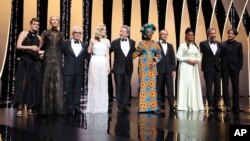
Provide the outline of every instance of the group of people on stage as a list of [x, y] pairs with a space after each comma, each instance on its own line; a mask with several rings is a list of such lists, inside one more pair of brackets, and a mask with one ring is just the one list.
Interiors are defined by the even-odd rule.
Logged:
[[[123, 25], [120, 30], [120, 37], [111, 42], [107, 37], [105, 24], [99, 25], [90, 40], [89, 44], [81, 42], [82, 32], [81, 28], [77, 26], [73, 27], [71, 39], [65, 41], [63, 33], [59, 31], [59, 27], [60, 19], [56, 16], [50, 17], [50, 29], [43, 31], [40, 37], [37, 33], [39, 27], [39, 23], [38, 19], [34, 18], [30, 21], [30, 30], [21, 32], [18, 38], [17, 44], [17, 48], [21, 55], [18, 65], [16, 75], [16, 91], [13, 98], [13, 102], [17, 105], [17, 117], [23, 117], [23, 104], [27, 105], [29, 116], [33, 116], [37, 109], [41, 115], [54, 114], [62, 114], [70, 112], [76, 113], [80, 111], [80, 97], [83, 74], [84, 59], [90, 59], [88, 73], [88, 91], [86, 112], [91, 113], [107, 113], [109, 101], [108, 98], [108, 76], [111, 71], [114, 74], [118, 112], [123, 113], [129, 112], [131, 92], [131, 78], [133, 70], [133, 59], [139, 57], [138, 67], [139, 89], [138, 96], [139, 100], [138, 107], [138, 112], [153, 112], [158, 114], [161, 110], [162, 92], [166, 84], [170, 111], [181, 110], [195, 111], [204, 110], [198, 65], [201, 62], [206, 85], [206, 95], [210, 111], [222, 111], [218, 106], [221, 90], [220, 83], [221, 77], [223, 84], [223, 95], [227, 112], [231, 112], [231, 105], [228, 89], [229, 77], [231, 79], [233, 90], [233, 101], [232, 110], [236, 112], [240, 112], [239, 103], [239, 74], [243, 64], [242, 44], [234, 40], [238, 33], [235, 29], [228, 30], [228, 39], [222, 43], [216, 41], [216, 31], [213, 27], [207, 30], [208, 39], [201, 42], [199, 46], [195, 43], [194, 31], [188, 27], [185, 32], [185, 42], [180, 45], [175, 55], [173, 45], [167, 42], [168, 31], [163, 29], [159, 33], [159, 41], [154, 41], [152, 37], [157, 28], [151, 22], [143, 25], [140, 32], [142, 33], [144, 39], [138, 43], [137, 48], [135, 41], [130, 38], [130, 29], [128, 25]], [[176, 74], [176, 57], [179, 62], [179, 66], [177, 78], [177, 105], [175, 106], [175, 100], [173, 91], [173, 78]], [[114, 52], [114, 63], [111, 70], [110, 60], [110, 52]], [[214, 86], [214, 95], [212, 92]]]
[[[221, 86], [220, 82], [222, 77], [223, 97], [227, 113], [232, 111], [237, 112], [243, 111], [239, 107], [239, 73], [242, 68], [243, 64], [243, 57], [242, 44], [234, 39], [239, 33], [234, 29], [228, 30], [228, 39], [221, 43], [216, 40], [216, 29], [212, 28], [208, 29], [207, 32], [208, 39], [204, 41], [200, 42], [199, 47], [195, 42], [194, 37], [194, 33], [191, 28], [187, 28], [185, 32], [186, 42], [180, 45], [177, 52], [176, 56], [179, 62], [180, 62], [179, 67], [177, 85], [177, 110], [189, 110], [193, 111], [198, 110], [204, 110], [200, 81], [197, 63], [201, 62], [201, 67], [204, 76], [206, 89], [206, 96], [208, 103], [209, 111], [215, 111], [219, 112], [223, 111], [218, 105], [220, 100], [221, 94]], [[233, 92], [232, 95], [232, 99], [233, 103], [231, 108], [230, 98], [228, 90], [229, 78], [231, 79]]]

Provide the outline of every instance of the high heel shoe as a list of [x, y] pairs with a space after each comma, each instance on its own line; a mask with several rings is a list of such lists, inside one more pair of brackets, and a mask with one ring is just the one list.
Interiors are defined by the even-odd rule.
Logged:
[[18, 117], [22, 117], [22, 109], [18, 109], [16, 115]]
[[28, 109], [28, 116], [34, 116], [34, 113], [32, 109]]

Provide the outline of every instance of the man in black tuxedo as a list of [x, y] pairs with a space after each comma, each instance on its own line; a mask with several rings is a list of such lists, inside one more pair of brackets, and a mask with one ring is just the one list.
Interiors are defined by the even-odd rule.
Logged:
[[64, 54], [64, 65], [63, 69], [64, 83], [65, 88], [68, 99], [69, 104], [69, 108], [73, 113], [74, 114], [76, 112], [80, 112], [80, 100], [81, 86], [83, 79], [83, 68], [84, 58], [88, 57], [87, 46], [87, 44], [83, 43], [80, 41], [82, 33], [82, 32], [81, 28], [76, 26], [77, 27], [73, 27], [72, 32], [72, 37], [74, 37], [70, 40], [65, 41], [62, 45], [61, 48]]
[[127, 25], [123, 25], [120, 30], [120, 38], [116, 39], [117, 40], [112, 41], [110, 49], [112, 53], [114, 50], [114, 59], [113, 70], [112, 70], [114, 74], [116, 89], [116, 94], [118, 109], [119, 112], [128, 112], [130, 96], [131, 94], [131, 78], [133, 70], [133, 52], [135, 52], [135, 41], [131, 39], [129, 39], [130, 29]]
[[241, 68], [242, 70], [243, 62], [243, 58], [242, 45], [241, 43], [236, 41], [235, 38], [238, 34], [237, 30], [231, 29], [228, 32], [228, 40], [224, 41], [222, 44], [221, 67], [222, 65], [222, 77], [223, 91], [223, 95], [225, 104], [227, 107], [227, 111], [230, 112], [231, 110], [230, 98], [228, 90], [229, 78], [230, 77], [232, 85], [233, 92], [232, 96], [233, 100], [233, 105], [232, 109], [234, 112], [238, 112], [242, 111], [239, 108], [239, 75]]
[[176, 62], [175, 53], [172, 44], [168, 43], [167, 44], [168, 31], [166, 30], [161, 30], [159, 34], [159, 38], [160, 38], [159, 44], [161, 48], [162, 59], [157, 65], [157, 73], [158, 71], [157, 79], [157, 83], [158, 93], [157, 97], [158, 105], [161, 106], [161, 102], [163, 101], [165, 97], [165, 93], [162, 93], [162, 90], [164, 90], [164, 84], [166, 84], [168, 96], [169, 105], [170, 107], [170, 111], [174, 111], [174, 103], [173, 84], [173, 77], [175, 74], [176, 66]]
[[[202, 53], [202, 70], [203, 72], [206, 85], [206, 95], [208, 102], [210, 112], [211, 111], [217, 111], [221, 112], [222, 110], [218, 107], [218, 103], [220, 99], [221, 89], [220, 83], [221, 75], [220, 57], [221, 53], [221, 43], [217, 41], [216, 40], [216, 29], [212, 28], [211, 28], [207, 30], [208, 40], [207, 40], [200, 42], [200, 49]], [[214, 83], [214, 96], [212, 93], [212, 89]]]

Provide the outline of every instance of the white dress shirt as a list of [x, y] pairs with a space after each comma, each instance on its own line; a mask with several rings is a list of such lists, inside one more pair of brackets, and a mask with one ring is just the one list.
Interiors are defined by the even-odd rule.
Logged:
[[73, 38], [71, 41], [71, 46], [73, 50], [76, 57], [77, 57], [82, 49], [82, 46], [80, 40], [79, 43], [75, 43], [75, 41]]
[[129, 42], [128, 38], [126, 41], [124, 41], [120, 40], [121, 48], [125, 56], [127, 56], [128, 53], [130, 49]]
[[212, 45], [210, 41], [209, 43], [210, 47], [214, 55], [216, 54], [218, 48], [216, 43], [212, 43]]
[[162, 43], [165, 41], [161, 40], [160, 41], [161, 45], [163, 49], [165, 55], [166, 55], [168, 47], [167, 45], [167, 41], [166, 43]]

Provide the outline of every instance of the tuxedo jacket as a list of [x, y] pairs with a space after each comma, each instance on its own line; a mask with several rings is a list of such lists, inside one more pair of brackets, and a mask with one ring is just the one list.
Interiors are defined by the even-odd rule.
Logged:
[[234, 41], [230, 42], [228, 41], [224, 41], [222, 44], [222, 48], [221, 61], [222, 71], [240, 71], [242, 69], [243, 63], [243, 59], [242, 44], [240, 42]]
[[215, 56], [213, 53], [210, 47], [209, 42], [210, 41], [207, 40], [200, 42], [200, 48], [202, 55], [202, 71], [207, 72], [220, 72], [221, 70], [221, 50], [222, 46], [221, 43], [216, 41], [217, 46], [217, 50], [215, 54]]
[[66, 75], [75, 75], [82, 76], [83, 74], [83, 69], [84, 59], [90, 58], [89, 57], [89, 55], [87, 51], [87, 44], [80, 42], [82, 46], [82, 48], [78, 56], [76, 56], [71, 46], [71, 40], [66, 40], [68, 41], [64, 41], [61, 47], [62, 50], [64, 54], [64, 65], [63, 74]]
[[168, 43], [167, 44], [167, 50], [166, 54], [165, 54], [161, 44], [159, 41], [159, 43], [161, 50], [162, 60], [160, 60], [160, 61], [157, 65], [157, 69], [158, 73], [173, 73], [171, 72], [176, 70], [176, 61], [175, 54], [172, 44]]
[[110, 51], [113, 52], [114, 52], [114, 60], [113, 69], [113, 73], [121, 74], [125, 72], [129, 74], [132, 74], [133, 70], [133, 52], [135, 52], [135, 41], [131, 39], [129, 39], [129, 44], [130, 48], [128, 53], [127, 56], [125, 56], [121, 48], [120, 38], [116, 39], [117, 40], [112, 41]]

